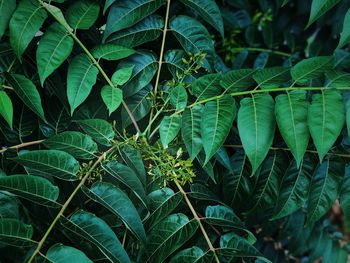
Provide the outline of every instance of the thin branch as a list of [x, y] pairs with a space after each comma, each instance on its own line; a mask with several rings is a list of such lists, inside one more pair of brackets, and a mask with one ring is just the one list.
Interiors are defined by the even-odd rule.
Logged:
[[0, 150], [0, 154], [6, 152], [8, 150], [13, 149], [18, 150], [18, 149], [30, 146], [39, 144], [43, 142], [45, 140], [35, 140], [37, 141], [32, 141], [23, 143], [16, 145], [8, 147], [4, 147]]

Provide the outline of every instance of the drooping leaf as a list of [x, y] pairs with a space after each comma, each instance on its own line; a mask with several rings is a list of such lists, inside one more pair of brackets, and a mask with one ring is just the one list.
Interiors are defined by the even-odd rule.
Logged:
[[12, 102], [10, 98], [6, 93], [5, 91], [0, 91], [0, 114], [6, 121], [11, 129], [12, 129], [13, 125], [13, 106]]
[[236, 214], [234, 214], [233, 210], [225, 206], [219, 205], [215, 205], [217, 206], [207, 206], [205, 210], [205, 216], [202, 220], [207, 223], [211, 225], [216, 225], [225, 228], [235, 228], [242, 229], [244, 225], [242, 221], [238, 218]]
[[68, 9], [66, 15], [67, 21], [70, 26], [76, 30], [77, 29], [88, 29], [94, 24], [98, 17], [100, 9], [100, 7], [98, 3], [92, 0], [78, 0], [80, 1], [75, 1]]
[[156, 11], [160, 6], [164, 4], [164, 0], [123, 0], [119, 1], [116, 1], [111, 7], [108, 15], [106, 27], [103, 38], [105, 40], [113, 33], [129, 27], [135, 24], [144, 18], [150, 15]]
[[30, 170], [30, 174], [46, 176], [53, 176], [65, 180], [74, 180], [78, 179], [76, 175], [79, 169], [79, 163], [75, 160], [73, 156], [65, 152], [57, 150], [36, 150], [28, 152], [20, 153], [14, 160], [25, 167]]
[[340, 193], [340, 188], [344, 173], [344, 165], [341, 160], [331, 159], [325, 159], [322, 163], [318, 165], [311, 180], [310, 189], [308, 198], [307, 225], [311, 226], [325, 214], [329, 210]]
[[267, 94], [259, 94], [251, 96], [251, 98], [245, 98], [241, 100], [238, 115], [238, 119], [237, 121], [239, 134], [242, 142], [243, 147], [252, 165], [252, 174], [254, 174], [266, 156], [273, 140], [275, 128], [274, 107], [274, 102], [271, 96]]
[[308, 103], [306, 100], [306, 92], [302, 91], [296, 91], [290, 93], [278, 95], [276, 98], [276, 103], [275, 107], [276, 119], [278, 126], [280, 132], [284, 140], [289, 148], [290, 148], [293, 155], [296, 160], [298, 167], [302, 160], [307, 148], [309, 140], [309, 133], [307, 121], [308, 109]]
[[107, 224], [106, 222], [91, 213], [80, 210], [72, 215], [69, 219], [61, 218], [61, 222], [65, 229], [71, 232], [79, 237], [79, 239], [82, 238], [91, 243], [95, 245], [105, 256], [108, 259], [112, 262], [116, 262], [125, 263], [131, 262], [126, 252], [122, 246], [119, 240], [111, 228]]
[[194, 160], [202, 148], [201, 129], [201, 122], [203, 106], [201, 105], [197, 105], [190, 108], [186, 108], [182, 116], [181, 132], [184, 143], [191, 160]]
[[136, 209], [131, 201], [125, 193], [113, 185], [108, 183], [102, 182], [96, 182], [90, 189], [86, 191], [89, 197], [97, 202], [102, 205], [122, 220], [126, 226], [142, 243], [146, 243], [146, 236], [144, 228], [139, 215]]
[[115, 60], [119, 60], [123, 58], [125, 58], [135, 53], [133, 49], [115, 44], [109, 43], [105, 44], [99, 45], [92, 49], [91, 54], [97, 59]]
[[22, 0], [17, 7], [11, 18], [9, 27], [10, 29], [10, 42], [13, 49], [16, 55], [20, 58], [35, 35], [39, 30], [42, 25], [47, 18], [47, 14], [45, 10], [38, 1], [28, 0]]
[[312, 3], [311, 7], [311, 11], [309, 19], [307, 26], [308, 27], [312, 24], [319, 18], [323, 15], [340, 1], [341, 0], [313, 0]]
[[7, 28], [12, 15], [16, 7], [16, 1], [14, 0], [0, 0], [0, 39], [1, 39]]
[[131, 78], [133, 71], [134, 65], [130, 66], [118, 69], [112, 76], [111, 80], [114, 85], [123, 85]]
[[46, 122], [40, 96], [39, 93], [34, 85], [31, 80], [22, 75], [14, 74], [6, 74], [5, 77], [6, 79], [13, 88], [16, 93], [24, 103], [27, 107], [37, 114], [40, 118]]
[[74, 257], [74, 263], [90, 263], [94, 262], [92, 261], [81, 251], [73, 247], [66, 246], [61, 244], [56, 244], [50, 248], [46, 254], [46, 258], [50, 261], [48, 262], [57, 263], [70, 263]]
[[188, 96], [186, 90], [183, 86], [184, 85], [179, 85], [171, 89], [169, 96], [170, 103], [174, 106], [176, 110], [180, 110], [184, 109], [187, 105]]
[[110, 115], [119, 107], [122, 102], [123, 98], [123, 94], [122, 90], [116, 87], [112, 87], [108, 85], [105, 85], [101, 90], [101, 96], [103, 100], [109, 111], [109, 115]]
[[91, 138], [91, 137], [82, 133], [74, 131], [65, 131], [47, 139], [43, 143], [47, 148], [55, 150], [59, 150], [64, 151], [72, 155], [77, 158], [82, 159], [91, 159], [95, 157], [94, 153], [98, 151], [97, 145]]
[[81, 120], [77, 121], [79, 125], [86, 134], [90, 136], [97, 142], [104, 145], [109, 146], [111, 141], [114, 137], [115, 134], [112, 125], [106, 121], [102, 119], [83, 119], [85, 120]]
[[195, 80], [192, 84], [192, 91], [195, 96], [196, 96], [198, 101], [199, 101], [212, 97], [219, 95], [222, 93], [222, 89], [220, 85], [220, 81], [222, 77], [222, 74], [218, 73], [214, 74], [208, 74], [201, 77]]
[[255, 82], [253, 78], [253, 74], [257, 71], [253, 69], [237, 69], [239, 70], [235, 70], [229, 71], [224, 74], [223, 73], [222, 79], [220, 83], [223, 88], [224, 88], [226, 92], [230, 93], [234, 92], [243, 91], [254, 85]]
[[159, 130], [161, 142], [162, 142], [163, 147], [167, 148], [168, 144], [175, 139], [175, 138], [180, 130], [181, 126], [181, 115], [177, 114], [178, 115], [169, 116], [165, 116], [162, 121], [161, 121]]
[[282, 87], [285, 84], [291, 79], [290, 72], [290, 68], [280, 67], [272, 67], [270, 68], [265, 68], [258, 71], [253, 75], [254, 80], [258, 83], [258, 87], [262, 89], [269, 89]]
[[333, 145], [339, 135], [344, 124], [345, 119], [344, 112], [344, 108], [341, 95], [338, 91], [332, 90], [324, 91], [319, 94], [313, 95], [311, 104], [308, 111], [308, 124], [312, 138], [317, 150], [320, 162], [329, 150]]
[[229, 96], [225, 96], [221, 98], [214, 101], [209, 101], [205, 106], [202, 112], [201, 125], [201, 135], [204, 149], [206, 156], [205, 163], [207, 163], [210, 159], [216, 152], [221, 146], [225, 140], [231, 128], [234, 119], [236, 115], [236, 107], [235, 100]]
[[121, 149], [121, 153], [123, 160], [127, 165], [130, 168], [134, 171], [144, 186], [145, 184], [146, 186], [146, 175], [145, 166], [142, 159], [141, 153], [136, 149], [131, 146], [127, 145], [123, 145]]
[[67, 95], [70, 107], [71, 107], [71, 114], [73, 114], [74, 110], [82, 103], [84, 102], [90, 93], [92, 88], [95, 84], [98, 73], [98, 69], [96, 67], [92, 62], [84, 53], [75, 57], [72, 61], [68, 68], [67, 81]]
[[197, 261], [200, 257], [204, 255], [204, 253], [202, 249], [198, 247], [194, 246], [193, 247], [185, 249], [180, 251], [171, 258], [170, 263], [193, 263]]
[[0, 221], [0, 243], [2, 244], [14, 246], [19, 247], [29, 247], [35, 245], [35, 242], [31, 239], [33, 235], [33, 227], [30, 225], [25, 224], [18, 220], [17, 219], [1, 218]]
[[350, 8], [345, 15], [344, 21], [343, 24], [343, 29], [340, 38], [339, 43], [337, 47], [337, 49], [341, 48], [346, 45], [350, 43], [350, 29], [348, 25], [350, 24]]

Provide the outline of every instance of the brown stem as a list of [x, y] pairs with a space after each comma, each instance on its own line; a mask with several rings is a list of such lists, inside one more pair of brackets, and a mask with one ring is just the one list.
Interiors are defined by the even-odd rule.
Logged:
[[7, 150], [14, 149], [18, 150], [18, 149], [34, 145], [42, 143], [45, 140], [35, 140], [37, 141], [32, 141], [24, 143], [23, 143], [16, 145], [8, 147], [4, 147], [4, 148], [0, 150], [0, 154], [6, 152]]

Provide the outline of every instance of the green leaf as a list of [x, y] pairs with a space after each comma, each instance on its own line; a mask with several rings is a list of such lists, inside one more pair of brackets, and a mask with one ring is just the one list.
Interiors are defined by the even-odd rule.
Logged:
[[169, 95], [169, 99], [170, 103], [174, 106], [177, 111], [180, 110], [184, 109], [187, 105], [188, 96], [186, 90], [183, 85], [177, 85], [176, 87], [172, 88]]
[[67, 246], [65, 246], [61, 244], [54, 244], [48, 251], [46, 255], [46, 257], [50, 262], [55, 263], [69, 263], [73, 260], [71, 259], [74, 258], [74, 262], [77, 263], [93, 263], [83, 252], [75, 248]]
[[112, 76], [111, 80], [114, 85], [124, 85], [131, 77], [133, 72], [134, 66], [135, 65], [132, 65], [130, 66], [118, 69]]
[[0, 0], [0, 39], [1, 39], [5, 32], [7, 28], [12, 15], [16, 7], [16, 1], [14, 0]]
[[320, 161], [322, 160], [334, 143], [340, 134], [345, 120], [343, 103], [341, 94], [337, 91], [333, 90], [328, 90], [330, 91], [325, 91], [320, 94], [313, 95], [311, 104], [308, 111], [308, 124], [312, 138], [317, 150]]
[[159, 132], [161, 141], [164, 148], [167, 148], [169, 143], [174, 140], [180, 130], [181, 126], [181, 115], [177, 114], [178, 115], [166, 116], [164, 117], [160, 124]]
[[310, 188], [308, 199], [307, 219], [306, 224], [307, 226], [311, 226], [325, 214], [326, 214], [333, 204], [340, 193], [341, 185], [343, 177], [344, 171], [344, 165], [341, 160], [337, 160], [325, 159], [322, 163], [318, 165], [312, 178]]
[[10, 98], [6, 93], [5, 91], [0, 91], [0, 114], [6, 121], [11, 129], [13, 128], [13, 106], [12, 102]]
[[291, 72], [292, 77], [295, 82], [301, 85], [307, 84], [308, 82], [312, 80], [320, 77], [327, 71], [332, 69], [334, 65], [334, 57], [332, 56], [318, 56], [320, 57], [316, 57], [305, 59], [297, 63], [296, 65], [292, 67]]
[[96, 182], [90, 189], [86, 191], [89, 197], [103, 206], [123, 221], [127, 228], [136, 236], [138, 240], [145, 244], [146, 241], [146, 236], [144, 228], [139, 215], [136, 209], [131, 201], [125, 193], [113, 185], [108, 183], [100, 182]]
[[238, 129], [242, 144], [245, 151], [252, 165], [252, 174], [254, 174], [266, 156], [273, 141], [275, 129], [274, 102], [271, 96], [267, 94], [258, 94], [251, 97], [253, 98], [245, 98], [241, 100], [238, 115]]
[[339, 43], [337, 47], [337, 49], [339, 49], [346, 45], [350, 43], [350, 29], [348, 25], [350, 24], [350, 8], [345, 15], [344, 21], [343, 24], [343, 29], [340, 38]]
[[251, 87], [255, 84], [255, 82], [253, 78], [253, 74], [257, 71], [253, 69], [239, 69], [237, 70], [228, 71], [227, 73], [223, 74], [222, 79], [220, 82], [221, 86], [229, 93], [241, 91], [243, 91]]
[[57, 150], [36, 150], [28, 152], [20, 153], [17, 158], [13, 158], [16, 162], [24, 166], [30, 170], [30, 174], [46, 176], [53, 176], [63, 180], [74, 180], [78, 179], [76, 175], [79, 169], [79, 163], [75, 160], [73, 156], [65, 152]]
[[202, 148], [201, 129], [201, 122], [203, 106], [201, 105], [197, 105], [190, 108], [186, 108], [182, 116], [182, 121], [181, 128], [182, 138], [186, 147], [186, 148], [191, 160], [194, 160]]
[[190, 221], [186, 215], [179, 213], [177, 214], [173, 214], [164, 219], [149, 233], [147, 245], [144, 251], [144, 260], [143, 262], [147, 263], [151, 262], [156, 263], [164, 262], [166, 258], [179, 248], [188, 240], [193, 236], [199, 226], [195, 220]]
[[98, 149], [97, 145], [91, 138], [91, 137], [82, 133], [74, 131], [66, 131], [51, 137], [43, 142], [43, 143], [47, 148], [55, 150], [59, 150], [64, 151], [79, 159], [92, 159], [95, 157], [94, 153], [96, 153]]
[[123, 92], [125, 98], [129, 97], [137, 93], [141, 90], [148, 84], [150, 83], [154, 76], [158, 68], [158, 62], [156, 57], [152, 52], [141, 51], [131, 56], [125, 60], [121, 61], [121, 62], [118, 66], [117, 70], [127, 67], [133, 66], [133, 72], [131, 78], [122, 86]]
[[203, 19], [217, 30], [220, 34], [223, 39], [224, 37], [224, 25], [223, 20], [220, 9], [219, 8], [215, 2], [215, 0], [207, 0], [203, 1], [197, 0], [181, 0], [184, 4], [188, 6], [197, 12]]
[[6, 74], [5, 77], [6, 79], [13, 88], [16, 93], [28, 108], [30, 109], [39, 116], [42, 120], [46, 122], [40, 96], [35, 86], [32, 82], [32, 81], [25, 77], [26, 76], [15, 74]]
[[42, 178], [38, 176], [26, 175], [12, 175], [10, 176], [0, 177], [0, 189], [4, 190], [23, 198], [31, 201], [35, 203], [53, 207], [57, 207], [56, 201], [59, 195], [59, 188], [46, 179]]
[[158, 8], [164, 4], [164, 0], [121, 0], [113, 4], [110, 9], [107, 20], [106, 29], [104, 33], [103, 39], [106, 40], [108, 36], [109, 36], [113, 33], [129, 27], [135, 24], [144, 18], [150, 15], [155, 12]]
[[76, 1], [68, 8], [66, 16], [68, 24], [75, 30], [78, 29], [88, 29], [94, 24], [98, 17], [100, 11], [100, 7], [98, 3], [94, 1], [90, 0], [84, 0], [82, 1]]
[[50, 14], [64, 27], [67, 31], [72, 32], [73, 30], [69, 25], [64, 17], [63, 13], [62, 12], [58, 7], [48, 4], [44, 2], [41, 3]]
[[57, 23], [53, 23], [47, 30], [41, 39], [37, 50], [36, 55], [38, 69], [41, 85], [43, 85], [46, 78], [50, 75], [67, 59], [71, 52], [73, 48], [74, 43], [72, 38], [68, 34], [64, 27]]
[[236, 214], [234, 214], [233, 210], [225, 206], [220, 205], [216, 205], [214, 206], [207, 206], [205, 210], [205, 216], [202, 220], [208, 224], [211, 225], [215, 225], [220, 226], [226, 229], [227, 228], [232, 229], [230, 228], [235, 228], [242, 229], [244, 225], [242, 221], [238, 218]]
[[90, 93], [93, 86], [95, 85], [97, 76], [99, 71], [89, 58], [84, 54], [82, 54], [75, 57], [70, 64], [68, 68], [67, 83], [67, 95], [70, 107], [71, 107], [71, 115], [74, 111], [81, 103], [83, 103]]
[[308, 23], [306, 27], [306, 28], [310, 26], [312, 24], [319, 18], [323, 15], [338, 3], [339, 3], [340, 0], [313, 0], [312, 3], [311, 7], [311, 11]]
[[9, 219], [1, 218], [0, 221], [0, 243], [3, 244], [22, 248], [25, 247], [29, 247], [35, 245], [36, 243], [32, 240], [31, 239], [33, 235], [33, 227], [30, 225], [25, 224], [18, 220], [14, 219]]
[[45, 10], [38, 1], [28, 0], [22, 0], [17, 7], [11, 18], [9, 28], [10, 26], [10, 42], [13, 49], [16, 55], [20, 58], [35, 35], [37, 33], [47, 17], [47, 14]]
[[273, 219], [278, 219], [289, 215], [296, 211], [304, 206], [307, 200], [308, 195], [308, 191], [310, 182], [314, 168], [313, 162], [310, 160], [309, 156], [305, 156], [300, 165], [297, 165], [296, 161], [291, 162], [282, 179], [280, 186]]
[[184, 50], [181, 50], [177, 49], [175, 50], [169, 50], [165, 53], [164, 58], [164, 60], [167, 65], [167, 67], [174, 79], [178, 80], [180, 78], [178, 74], [184, 74], [184, 72], [187, 68], [187, 66], [182, 59], [187, 57], [187, 56]]
[[307, 121], [308, 111], [308, 103], [306, 100], [306, 91], [296, 91], [290, 93], [278, 95], [276, 98], [276, 103], [275, 107], [276, 119], [278, 126], [280, 132], [283, 138], [287, 145], [290, 149], [297, 163], [297, 166], [299, 166], [302, 160], [308, 146], [309, 138], [309, 133]]
[[111, 145], [110, 141], [114, 138], [115, 134], [113, 128], [110, 123], [102, 119], [83, 119], [85, 120], [81, 120], [77, 121], [79, 125], [86, 134], [92, 137], [95, 141], [99, 143], [107, 146]]
[[129, 168], [131, 168], [136, 174], [144, 186], [145, 184], [146, 186], [146, 175], [145, 166], [142, 159], [141, 153], [136, 149], [126, 144], [121, 148], [121, 153], [123, 160]]
[[233, 121], [236, 115], [236, 105], [235, 100], [229, 96], [225, 96], [221, 98], [214, 101], [207, 102], [202, 112], [201, 125], [201, 135], [204, 149], [206, 156], [205, 163], [207, 163], [213, 155], [214, 155], [224, 142], [232, 126]]
[[344, 225], [346, 230], [348, 231], [350, 228], [350, 195], [348, 194], [350, 189], [350, 165], [346, 165], [345, 168], [345, 173], [341, 187], [341, 192], [339, 198], [340, 206], [342, 210], [344, 217]]
[[214, 59], [214, 47], [209, 33], [205, 27], [199, 22], [193, 18], [186, 16], [181, 15], [171, 19], [170, 23], [170, 27], [171, 31], [175, 36], [180, 43], [184, 50], [193, 54], [201, 53], [207, 55], [203, 61], [203, 67], [211, 72]]
[[350, 74], [346, 72], [335, 70], [331, 70], [327, 72], [326, 71], [326, 76], [329, 81], [327, 84], [327, 87], [335, 88], [340, 89], [345, 88], [350, 86]]
[[128, 57], [136, 52], [134, 50], [130, 48], [121, 46], [116, 44], [109, 43], [107, 44], [102, 44], [97, 46], [93, 48], [91, 52], [94, 57], [94, 58], [99, 59], [114, 60], [118, 60]]
[[284, 85], [291, 79], [290, 70], [290, 68], [280, 67], [273, 67], [271, 68], [265, 68], [258, 71], [253, 75], [254, 80], [258, 83], [258, 87], [262, 89], [270, 89], [282, 87]]
[[132, 169], [122, 164], [115, 161], [111, 161], [106, 164], [103, 164], [102, 167], [108, 174], [104, 176], [104, 180], [111, 183], [116, 185], [120, 182], [130, 189], [137, 197], [143, 204], [146, 208], [147, 207], [145, 190], [141, 182], [137, 176]]
[[164, 21], [162, 17], [158, 15], [150, 15], [132, 27], [116, 32], [110, 35], [106, 40], [107, 43], [113, 43], [127, 47], [131, 47], [132, 48], [140, 45], [157, 39], [161, 34], [162, 30], [164, 27]]
[[7, 193], [3, 191], [4, 192], [0, 192], [0, 212], [1, 218], [12, 218], [16, 219], [19, 218], [19, 205], [20, 205], [17, 198], [14, 196], [10, 195]]
[[222, 93], [222, 89], [220, 85], [220, 81], [222, 76], [222, 74], [218, 73], [214, 74], [211, 74], [205, 75], [195, 80], [192, 84], [192, 91], [195, 96], [196, 96], [198, 101], [213, 97], [221, 94]]
[[109, 115], [115, 111], [120, 105], [122, 102], [123, 98], [123, 94], [122, 90], [116, 87], [112, 87], [108, 85], [105, 85], [101, 90], [101, 96], [103, 101], [107, 107], [109, 111]]
[[80, 210], [72, 215], [69, 219], [61, 218], [61, 222], [65, 229], [77, 235], [80, 240], [82, 238], [93, 244], [104, 254], [106, 258], [112, 262], [116, 262], [125, 263], [131, 262], [128, 256], [120, 242], [115, 234], [112, 229], [108, 226], [106, 222], [91, 213]]
[[180, 251], [171, 258], [170, 263], [193, 263], [197, 261], [200, 257], [204, 255], [204, 252], [199, 247], [193, 246], [193, 247], [185, 249]]

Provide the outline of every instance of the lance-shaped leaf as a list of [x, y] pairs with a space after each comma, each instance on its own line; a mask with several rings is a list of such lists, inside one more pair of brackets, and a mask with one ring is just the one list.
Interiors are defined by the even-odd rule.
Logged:
[[35, 241], [31, 240], [31, 239], [33, 235], [33, 227], [30, 225], [25, 224], [18, 220], [17, 219], [1, 218], [0, 221], [0, 243], [2, 244], [9, 245], [17, 247], [28, 247], [32, 246], [36, 244]]
[[11, 100], [9, 96], [7, 95], [5, 91], [0, 91], [0, 114], [6, 121], [11, 129], [12, 129], [13, 123], [13, 105]]
[[80, 210], [72, 215], [69, 219], [61, 218], [61, 222], [65, 229], [71, 232], [75, 235], [93, 244], [104, 254], [106, 258], [112, 262], [128, 263], [131, 262], [127, 254], [113, 230], [108, 226], [106, 222], [91, 213]]
[[171, 104], [175, 107], [176, 110], [180, 110], [184, 109], [187, 105], [188, 96], [185, 88], [181, 84], [171, 89], [169, 96], [169, 100]]
[[258, 71], [253, 75], [254, 80], [258, 83], [258, 87], [262, 89], [270, 89], [282, 87], [284, 85], [290, 80], [291, 80], [290, 69], [291, 68], [279, 67], [273, 67], [269, 68], [265, 68]]
[[162, 121], [161, 121], [159, 130], [160, 136], [161, 141], [164, 148], [167, 148], [169, 143], [175, 139], [181, 127], [181, 115], [177, 114], [178, 115], [169, 116], [165, 116]]
[[85, 191], [89, 197], [106, 208], [112, 213], [122, 220], [131, 233], [133, 233], [142, 243], [146, 243], [146, 236], [144, 228], [139, 215], [137, 211], [132, 202], [126, 194], [118, 188], [113, 185], [109, 183], [101, 182], [96, 182], [90, 189], [86, 189]]
[[238, 128], [243, 147], [252, 165], [252, 174], [254, 174], [266, 156], [273, 141], [275, 128], [274, 106], [274, 102], [271, 96], [267, 94], [258, 94], [253, 96], [250, 98], [245, 98], [241, 100], [238, 115]]
[[319, 18], [323, 15], [340, 1], [341, 0], [313, 0], [312, 3], [311, 7], [311, 11], [309, 19], [307, 26], [308, 27], [312, 24]]
[[307, 220], [306, 225], [311, 226], [325, 214], [326, 214], [333, 204], [340, 193], [341, 187], [341, 183], [343, 178], [344, 172], [344, 165], [341, 160], [333, 159], [326, 159], [317, 167], [312, 178], [310, 188], [308, 199], [308, 203]]
[[8, 27], [8, 24], [11, 18], [12, 14], [16, 8], [16, 0], [0, 0], [0, 40]]
[[45, 8], [57, 21], [60, 24], [64, 27], [67, 31], [72, 32], [73, 30], [69, 25], [66, 20], [63, 14], [61, 9], [55, 6], [49, 4], [45, 2], [40, 3], [45, 7]]
[[313, 95], [311, 104], [308, 111], [308, 124], [312, 138], [317, 150], [320, 161], [322, 161], [324, 157], [332, 146], [340, 134], [345, 120], [344, 107], [341, 94], [339, 92], [334, 90], [325, 91], [320, 94]]
[[219, 95], [222, 93], [222, 89], [220, 85], [220, 81], [222, 77], [222, 74], [218, 73], [214, 74], [211, 74], [205, 75], [195, 80], [192, 84], [192, 91], [195, 96], [196, 96], [198, 101], [202, 100]]
[[92, 88], [96, 82], [96, 79], [98, 74], [98, 70], [92, 62], [84, 53], [75, 57], [72, 61], [68, 68], [67, 81], [67, 95], [70, 107], [71, 107], [71, 115], [74, 111], [81, 103], [83, 103], [90, 93]]
[[193, 247], [185, 249], [180, 251], [171, 258], [170, 263], [193, 263], [197, 261], [200, 257], [204, 255], [204, 253], [202, 249], [196, 246], [193, 246]]
[[291, 72], [292, 77], [295, 82], [302, 85], [306, 84], [313, 79], [319, 78], [320, 77], [327, 71], [332, 69], [334, 65], [334, 57], [332, 56], [318, 56], [320, 57], [316, 57], [305, 59], [297, 63], [296, 65], [292, 67]]
[[181, 128], [182, 138], [186, 147], [188, 153], [192, 161], [198, 155], [202, 148], [201, 129], [201, 122], [203, 106], [201, 105], [197, 105], [190, 108], [186, 108], [182, 116], [182, 121]]
[[127, 47], [131, 47], [132, 48], [140, 45], [144, 43], [152, 41], [158, 38], [160, 35], [164, 26], [164, 21], [162, 17], [158, 15], [150, 15], [132, 27], [116, 32], [109, 36], [106, 41], [108, 43], [113, 43]]
[[212, 70], [212, 66], [214, 59], [214, 47], [209, 33], [205, 27], [199, 22], [193, 18], [186, 16], [181, 15], [171, 19], [170, 23], [170, 27], [171, 31], [175, 36], [180, 43], [184, 50], [193, 54], [201, 53], [206, 54], [203, 66], [206, 69], [210, 71]]
[[46, 31], [41, 39], [36, 53], [36, 57], [38, 69], [41, 85], [43, 85], [46, 78], [54, 72], [67, 58], [70, 54], [73, 48], [74, 41], [69, 35], [64, 27], [57, 23], [53, 23]]
[[51, 137], [43, 142], [43, 143], [47, 148], [55, 150], [59, 150], [64, 151], [72, 155], [77, 158], [82, 159], [91, 159], [95, 157], [94, 153], [98, 151], [97, 144], [93, 141], [91, 137], [82, 133], [74, 131], [66, 131]]
[[55, 203], [59, 195], [59, 187], [55, 186], [48, 180], [38, 176], [26, 175], [13, 175], [9, 176], [0, 177], [0, 189], [7, 191], [25, 199], [29, 200], [33, 202], [47, 206], [58, 206]]
[[[339, 43], [337, 49], [341, 48], [349, 43], [350, 43], [350, 29], [348, 25], [350, 24], [350, 9], [349, 9], [346, 14], [344, 19], [342, 32], [340, 38]], [[1, 36], [1, 31], [0, 34]]]
[[114, 85], [123, 85], [131, 78], [133, 71], [134, 65], [130, 66], [118, 69], [112, 76], [111, 80]]
[[136, 149], [126, 144], [121, 147], [121, 153], [123, 160], [129, 168], [131, 168], [136, 174], [144, 186], [145, 184], [146, 186], [146, 175], [145, 166], [142, 159], [141, 153]]
[[160, 6], [164, 4], [165, 0], [122, 0], [120, 1], [116, 1], [111, 7], [108, 15], [106, 27], [103, 38], [105, 40], [113, 33], [118, 31], [129, 27], [135, 24], [144, 18], [150, 15], [156, 11]]
[[197, 229], [198, 225], [194, 219], [190, 221], [186, 215], [180, 213], [170, 215], [159, 223], [152, 230], [149, 234], [147, 244], [144, 251], [144, 261], [142, 262], [149, 263], [149, 262], [156, 263], [161, 263], [176, 250], [180, 247], [188, 240], [193, 236]]
[[207, 163], [210, 159], [217, 151], [221, 147], [225, 140], [232, 126], [233, 121], [236, 115], [236, 107], [235, 100], [229, 96], [225, 96], [221, 98], [213, 101], [207, 102], [202, 112], [201, 129], [202, 140], [204, 149], [206, 156], [205, 163]]
[[78, 179], [76, 175], [79, 169], [79, 163], [75, 160], [73, 156], [65, 152], [57, 150], [35, 150], [28, 152], [20, 153], [14, 160], [18, 163], [24, 166], [29, 170], [30, 174], [46, 176], [53, 176], [65, 180], [74, 180]]
[[75, 1], [68, 9], [66, 15], [67, 21], [70, 26], [74, 29], [88, 29], [94, 24], [98, 17], [100, 9], [100, 5], [96, 2], [91, 0], [84, 0], [80, 1]]
[[229, 71], [224, 74], [223, 73], [222, 79], [220, 83], [223, 88], [224, 88], [226, 92], [230, 93], [234, 92], [243, 91], [251, 87], [255, 84], [255, 82], [253, 78], [253, 74], [257, 71], [254, 69], [237, 69], [239, 70], [235, 70]]
[[238, 218], [236, 214], [234, 214], [233, 210], [225, 206], [219, 205], [215, 205], [217, 206], [207, 206], [205, 210], [205, 216], [202, 220], [210, 225], [215, 225], [220, 226], [224, 228], [235, 228], [242, 229], [244, 225], [242, 221]]
[[35, 35], [37, 33], [47, 17], [47, 14], [45, 10], [38, 1], [28, 0], [22, 0], [19, 4], [12, 16], [10, 22], [10, 42], [13, 49], [16, 55], [20, 58]]
[[122, 90], [116, 87], [112, 87], [108, 85], [105, 85], [101, 90], [101, 96], [103, 101], [108, 109], [110, 115], [119, 107], [122, 102], [123, 98], [123, 94]]
[[13, 88], [16, 93], [24, 103], [27, 107], [37, 114], [40, 118], [46, 122], [40, 96], [38, 91], [32, 81], [25, 77], [26, 76], [15, 74], [5, 74], [6, 79]]
[[83, 252], [73, 247], [67, 246], [60, 244], [56, 244], [51, 247], [50, 248], [47, 253], [45, 258], [50, 262], [53, 263], [68, 263], [72, 262], [73, 257], [74, 258], [74, 262], [77, 263], [93, 263]]
[[282, 179], [279, 190], [274, 214], [273, 219], [278, 219], [289, 215], [301, 208], [305, 205], [308, 195], [309, 186], [311, 178], [313, 173], [314, 167], [313, 162], [311, 161], [309, 156], [305, 156], [300, 165], [297, 164], [296, 161], [291, 162]]
[[84, 119], [86, 120], [81, 120], [77, 121], [79, 125], [86, 134], [90, 136], [97, 142], [104, 145], [109, 146], [111, 141], [114, 137], [115, 134], [112, 125], [106, 121], [102, 119]]
[[99, 45], [92, 49], [91, 54], [97, 59], [115, 60], [119, 60], [120, 59], [125, 58], [135, 53], [133, 49], [115, 44], [109, 43], [107, 44], [103, 44]]
[[293, 155], [296, 160], [298, 167], [302, 160], [307, 148], [309, 140], [309, 133], [307, 121], [308, 111], [308, 103], [306, 100], [306, 91], [296, 91], [290, 93], [278, 95], [276, 99], [275, 111], [277, 124], [280, 132], [284, 140], [289, 148], [290, 148]]

